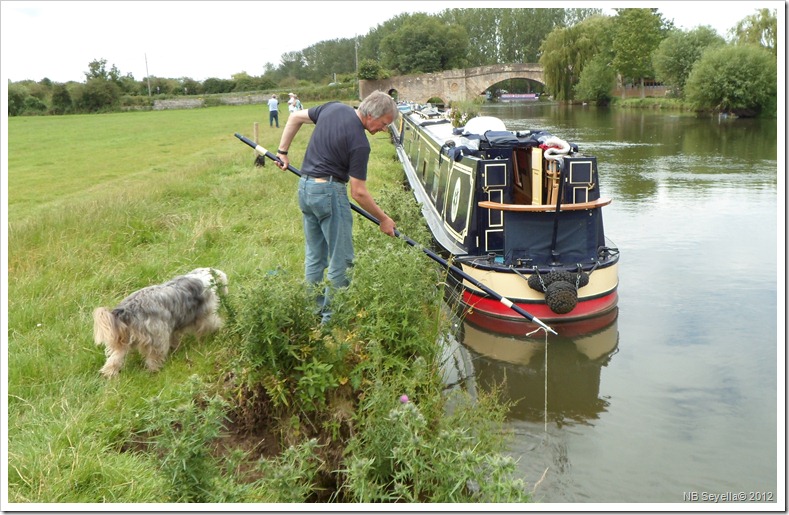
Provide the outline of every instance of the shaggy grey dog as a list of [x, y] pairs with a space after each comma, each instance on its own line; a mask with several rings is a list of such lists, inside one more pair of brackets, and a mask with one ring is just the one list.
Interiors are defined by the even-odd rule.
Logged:
[[124, 363], [127, 353], [135, 347], [141, 353], [149, 370], [156, 371], [160, 369], [170, 350], [177, 347], [181, 334], [190, 333], [199, 336], [218, 330], [223, 324], [217, 313], [219, 305], [219, 292], [226, 295], [228, 282], [226, 274], [220, 270], [209, 268], [198, 268], [185, 275], [179, 276], [163, 284], [146, 287], [131, 294], [112, 310], [102, 307], [96, 308], [93, 314], [94, 322], [94, 340], [97, 345], [105, 345], [106, 362], [100, 373], [109, 378], [118, 374]]

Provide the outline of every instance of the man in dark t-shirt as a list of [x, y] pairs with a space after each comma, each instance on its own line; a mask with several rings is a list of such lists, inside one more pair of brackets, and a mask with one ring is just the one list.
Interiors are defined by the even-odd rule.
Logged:
[[[348, 286], [347, 269], [353, 264], [352, 215], [345, 185], [350, 182], [351, 196], [362, 208], [380, 221], [380, 231], [394, 237], [395, 223], [377, 204], [366, 187], [367, 167], [371, 149], [365, 131], [374, 134], [383, 130], [393, 121], [398, 108], [391, 97], [377, 90], [364, 99], [357, 110], [338, 102], [331, 102], [292, 113], [283, 131], [277, 155], [281, 161], [280, 168], [287, 169], [289, 164], [288, 151], [295, 135], [304, 123], [316, 124], [306, 150], [298, 192], [299, 205], [302, 212], [305, 238], [305, 275], [307, 282], [316, 286], [322, 283], [326, 271], [332, 289]], [[317, 296], [323, 323], [332, 315], [329, 305], [330, 292], [328, 288]]]

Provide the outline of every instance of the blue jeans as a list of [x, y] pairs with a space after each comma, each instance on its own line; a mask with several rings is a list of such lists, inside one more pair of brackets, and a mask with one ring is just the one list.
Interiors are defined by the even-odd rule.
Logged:
[[346, 272], [353, 265], [354, 253], [352, 236], [353, 218], [345, 184], [340, 182], [318, 182], [314, 179], [302, 175], [298, 189], [299, 206], [303, 214], [303, 226], [305, 238], [305, 278], [308, 284], [316, 287], [324, 281], [324, 273], [328, 268], [327, 277], [330, 284], [326, 287], [322, 295], [318, 295], [317, 303], [324, 322], [331, 316], [330, 303], [331, 289], [346, 287], [350, 282]]
[[274, 110], [270, 111], [270, 127], [273, 127], [275, 122], [276, 122], [276, 127], [278, 128], [279, 127], [278, 120], [278, 111], [272, 111]]

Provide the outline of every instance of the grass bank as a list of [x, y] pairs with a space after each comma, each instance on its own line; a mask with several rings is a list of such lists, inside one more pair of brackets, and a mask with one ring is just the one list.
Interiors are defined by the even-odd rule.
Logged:
[[[330, 502], [449, 502], [522, 501], [529, 498], [511, 460], [503, 455], [502, 408], [492, 397], [469, 400], [459, 391], [450, 411], [441, 383], [437, 337], [445, 328], [439, 293], [444, 274], [415, 249], [382, 235], [375, 226], [357, 216], [354, 231], [357, 253], [352, 285], [338, 297], [336, 321], [326, 330], [318, 326], [302, 283], [303, 241], [293, 175], [270, 165], [254, 167], [252, 151], [232, 136], [235, 131], [251, 137], [253, 122], [260, 121], [261, 144], [274, 149], [282, 130], [269, 128], [263, 106], [230, 106], [191, 110], [55, 117], [18, 117], [9, 119], [8, 322], [8, 499], [10, 503]], [[228, 273], [231, 289], [221, 308], [227, 324], [218, 334], [200, 341], [186, 337], [158, 374], [147, 373], [138, 356], [132, 355], [118, 378], [108, 381], [98, 375], [105, 354], [92, 343], [92, 310], [99, 305], [113, 306], [132, 291], [201, 266], [214, 266]], [[369, 188], [385, 209], [393, 214], [402, 232], [421, 242], [429, 241], [413, 197], [402, 188], [403, 174], [387, 135], [374, 135]], [[299, 167], [310, 131], [306, 126], [290, 150], [294, 165]]]

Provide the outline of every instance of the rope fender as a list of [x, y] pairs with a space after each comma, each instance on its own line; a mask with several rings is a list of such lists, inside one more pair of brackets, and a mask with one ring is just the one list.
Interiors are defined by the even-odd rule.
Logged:
[[565, 271], [552, 271], [542, 276], [535, 267], [535, 273], [529, 277], [527, 281], [529, 286], [533, 289], [540, 292], [545, 293], [546, 303], [551, 310], [558, 314], [566, 314], [573, 310], [577, 304], [577, 292], [578, 288], [585, 286], [589, 283], [589, 274], [580, 271], [576, 274]]

